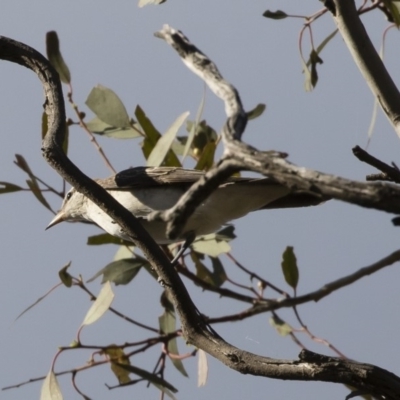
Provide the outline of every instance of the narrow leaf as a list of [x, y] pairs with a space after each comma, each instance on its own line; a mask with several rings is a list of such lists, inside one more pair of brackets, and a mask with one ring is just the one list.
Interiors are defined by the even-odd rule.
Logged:
[[122, 244], [131, 246], [132, 244], [131, 242], [125, 241], [124, 240], [113, 236], [107, 233], [102, 234], [94, 235], [87, 238], [87, 245], [94, 245], [113, 244], [122, 245]]
[[192, 246], [192, 247], [196, 252], [208, 255], [213, 257], [217, 257], [221, 254], [230, 252], [231, 247], [226, 241], [222, 240], [216, 240], [216, 234], [210, 234], [208, 235], [202, 236], [196, 239]]
[[183, 154], [183, 162], [189, 153], [190, 149], [196, 133], [197, 127], [199, 123], [201, 116], [203, 113], [205, 101], [206, 87], [207, 86], [204, 86], [203, 95], [198, 109], [196, 114], [196, 118], [189, 132], [185, 146]]
[[43, 382], [41, 390], [40, 400], [63, 400], [63, 397], [56, 377], [53, 371], [50, 371]]
[[[164, 391], [167, 389], [174, 393], [176, 393], [178, 390], [167, 381], [154, 374], [142, 369], [132, 365], [122, 364], [117, 364], [122, 368], [148, 381], [152, 384]], [[166, 392], [172, 399], [176, 398], [170, 394]]]
[[58, 73], [62, 82], [69, 84], [71, 81], [71, 75], [69, 69], [64, 60], [61, 54], [59, 46], [59, 41], [57, 33], [55, 31], [51, 31], [46, 33], [46, 47], [47, 57], [52, 65]]
[[125, 285], [131, 282], [140, 270], [142, 266], [148, 262], [144, 259], [138, 257], [137, 259], [131, 257], [131, 258], [122, 259], [117, 261], [113, 261], [99, 271], [92, 277], [86, 282], [91, 282], [101, 275], [103, 275], [102, 284], [106, 282], [111, 282], [117, 285]]
[[16, 159], [17, 160], [13, 162], [26, 173], [27, 173], [30, 178], [30, 181], [27, 181], [29, 187], [33, 193], [42, 204], [47, 208], [52, 211], [52, 209], [43, 196], [39, 187], [38, 181], [30, 168], [28, 164], [22, 155], [17, 154], [15, 155]]
[[[161, 302], [165, 310], [163, 314], [159, 318], [159, 323], [160, 331], [165, 334], [171, 333], [176, 330], [176, 318], [174, 309], [173, 305], [170, 300], [166, 291], [164, 291], [161, 297]], [[170, 357], [171, 361], [175, 367], [183, 376], [187, 377], [188, 375], [185, 369], [182, 361], [178, 358]], [[169, 340], [167, 346], [168, 352], [175, 355], [179, 355], [179, 352], [176, 338], [172, 338], [174, 339]]]
[[246, 113], [247, 115], [248, 120], [254, 119], [262, 115], [264, 112], [266, 108], [266, 106], [265, 104], [259, 103], [255, 108]]
[[23, 190], [23, 188], [19, 186], [8, 182], [0, 181], [0, 194], [9, 193]]
[[275, 12], [268, 10], [266, 10], [263, 14], [264, 17], [277, 20], [283, 19], [288, 17], [288, 15], [284, 12], [280, 10], [275, 11]]
[[[138, 122], [142, 128], [145, 135], [145, 138], [142, 144], [142, 150], [146, 160], [156, 145], [161, 135], [159, 131], [155, 127], [151, 121], [146, 115], [138, 104], [135, 111], [135, 115]], [[181, 164], [175, 153], [169, 150], [166, 160], [165, 164], [169, 166], [176, 166], [180, 168]]]
[[171, 146], [175, 139], [178, 131], [188, 116], [190, 112], [185, 112], [177, 118], [162, 137], [160, 137], [150, 154], [147, 160], [147, 166], [158, 166], [162, 165], [167, 154], [170, 150]]
[[285, 250], [283, 254], [283, 259], [281, 264], [286, 283], [294, 289], [296, 289], [299, 279], [299, 274], [296, 257], [292, 248], [294, 247], [288, 246]]
[[130, 119], [123, 103], [114, 91], [101, 85], [98, 85], [92, 89], [85, 103], [97, 116], [99, 119], [107, 124], [117, 128], [125, 128], [130, 126]]
[[[334, 31], [325, 38], [315, 50], [317, 54], [321, 54], [320, 53], [330, 40], [338, 33], [338, 29], [335, 29]], [[311, 59], [309, 57], [309, 60], [307, 62], [307, 66], [309, 67], [311, 63]]]
[[205, 352], [201, 349], [199, 349], [197, 353], [198, 357], [198, 387], [205, 386], [207, 381], [208, 373], [208, 367], [207, 356]]
[[88, 311], [81, 326], [85, 326], [93, 323], [103, 316], [110, 306], [113, 300], [114, 296], [111, 286], [110, 282], [106, 282], [103, 286], [97, 298]]
[[36, 180], [27, 180], [26, 182], [31, 191], [40, 203], [45, 206], [45, 207], [51, 211], [53, 211], [51, 207], [48, 203], [46, 199], [44, 197], [41, 191], [41, 190], [37, 184]]
[[30, 176], [32, 180], [34, 179], [33, 174], [28, 164], [22, 155], [16, 154], [15, 157], [16, 157], [16, 161], [14, 161], [15, 164]]
[[207, 143], [203, 150], [199, 159], [194, 169], [207, 171], [208, 170], [213, 166], [216, 148], [216, 142], [211, 142]]

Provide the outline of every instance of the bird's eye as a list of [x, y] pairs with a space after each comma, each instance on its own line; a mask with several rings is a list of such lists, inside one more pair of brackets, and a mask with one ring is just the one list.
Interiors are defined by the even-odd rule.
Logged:
[[70, 193], [67, 193], [66, 198], [67, 201], [71, 198], [72, 194], [72, 192], [68, 192]]

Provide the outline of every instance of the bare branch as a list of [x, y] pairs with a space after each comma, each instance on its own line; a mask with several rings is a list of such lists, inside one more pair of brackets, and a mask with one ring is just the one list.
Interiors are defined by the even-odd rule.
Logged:
[[[353, 147], [353, 154], [361, 161], [373, 166], [383, 172], [383, 173], [380, 179], [383, 180], [390, 180], [397, 183], [400, 183], [400, 171], [396, 168], [389, 165], [374, 157], [364, 150], [358, 146]], [[371, 179], [367, 177], [367, 180], [377, 180], [375, 179]]]
[[400, 93], [374, 47], [361, 21], [356, 8], [354, 0], [331, 0], [335, 7], [331, 10], [339, 30], [351, 54], [360, 71], [370, 88], [373, 94], [378, 100], [385, 114], [393, 126], [398, 136], [400, 137]]

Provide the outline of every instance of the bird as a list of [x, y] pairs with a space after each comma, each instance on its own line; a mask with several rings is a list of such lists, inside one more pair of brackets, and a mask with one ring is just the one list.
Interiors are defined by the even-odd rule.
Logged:
[[[174, 241], [166, 236], [166, 222], [158, 220], [148, 220], [149, 215], [155, 211], [160, 211], [172, 208], [192, 184], [205, 175], [204, 171], [174, 167], [136, 167], [127, 169], [105, 179], [96, 179], [95, 181], [137, 218], [157, 243], [161, 245], [184, 241], [193, 241], [196, 237], [213, 233], [231, 221], [242, 217], [253, 211], [267, 209], [300, 207], [317, 205], [329, 199], [316, 193], [302, 190], [291, 189], [269, 178], [231, 177], [222, 184], [204, 201], [197, 208], [187, 221], [181, 234]], [[73, 187], [65, 195], [61, 208], [46, 228], [46, 230], [64, 221], [76, 222], [77, 221], [94, 223], [113, 236], [129, 241], [129, 236], [104, 212], [94, 203]]]

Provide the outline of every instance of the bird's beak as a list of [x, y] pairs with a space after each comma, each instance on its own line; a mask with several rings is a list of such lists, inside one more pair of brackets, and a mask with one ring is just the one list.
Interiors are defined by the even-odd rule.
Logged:
[[57, 224], [62, 222], [66, 220], [65, 216], [62, 210], [60, 210], [51, 221], [45, 229], [46, 230], [52, 227]]

